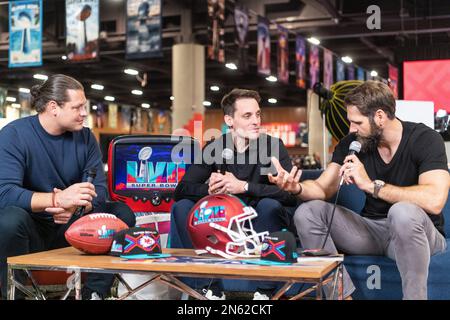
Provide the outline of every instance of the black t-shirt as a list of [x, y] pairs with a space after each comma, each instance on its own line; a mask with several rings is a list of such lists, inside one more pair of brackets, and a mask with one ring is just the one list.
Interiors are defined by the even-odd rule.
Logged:
[[[396, 186], [404, 187], [418, 184], [419, 175], [425, 172], [438, 169], [447, 170], [447, 160], [444, 143], [442, 137], [435, 131], [420, 123], [405, 122], [401, 121], [403, 128], [402, 136], [400, 144], [390, 163], [386, 164], [381, 157], [377, 149], [369, 152], [359, 152], [358, 157], [363, 164], [368, 175], [372, 180], [379, 179]], [[366, 199], [365, 206], [362, 211], [362, 215], [368, 218], [375, 219], [386, 218], [389, 210], [392, 204], [380, 199], [373, 198], [371, 194], [366, 194]], [[355, 134], [349, 134], [340, 141], [333, 152], [332, 162], [342, 165], [344, 160], [348, 153], [349, 147], [352, 141], [356, 140]], [[442, 213], [438, 215], [429, 215], [434, 224], [439, 231], [444, 234], [443, 228], [444, 222]]]

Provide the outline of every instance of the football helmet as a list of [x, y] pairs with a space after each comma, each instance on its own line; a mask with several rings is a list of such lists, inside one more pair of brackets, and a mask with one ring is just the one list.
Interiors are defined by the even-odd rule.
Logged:
[[259, 257], [261, 252], [261, 248], [264, 237], [269, 234], [267, 231], [258, 233], [253, 229], [252, 220], [257, 217], [257, 212], [251, 207], [244, 204], [240, 199], [235, 196], [227, 194], [218, 194], [216, 195], [209, 195], [199, 200], [190, 211], [187, 222], [187, 228], [194, 247], [196, 249], [202, 249], [213, 254], [219, 255], [225, 258], [244, 257]]

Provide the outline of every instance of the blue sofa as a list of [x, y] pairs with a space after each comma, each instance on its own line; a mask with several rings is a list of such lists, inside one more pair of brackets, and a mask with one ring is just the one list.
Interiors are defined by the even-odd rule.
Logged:
[[[352, 296], [355, 299], [402, 299], [402, 292], [401, 279], [395, 261], [383, 256], [351, 256], [347, 255], [344, 259], [344, 263], [356, 288]], [[428, 298], [431, 300], [446, 299], [450, 299], [450, 194], [443, 211], [445, 222], [445, 231], [447, 238], [447, 251], [431, 256], [428, 281]], [[348, 186], [344, 185], [341, 190], [338, 201], [338, 204], [346, 207], [356, 212], [360, 213], [364, 205], [365, 199], [365, 194], [353, 185]], [[255, 291], [257, 284], [256, 282], [229, 280], [224, 281], [225, 290], [236, 291]], [[323, 172], [319, 170], [304, 170], [302, 176], [302, 180], [315, 179]], [[381, 280], [379, 283], [372, 281], [379, 273]], [[298, 289], [298, 285], [289, 291], [293, 294]], [[335, 200], [331, 198], [330, 202]]]

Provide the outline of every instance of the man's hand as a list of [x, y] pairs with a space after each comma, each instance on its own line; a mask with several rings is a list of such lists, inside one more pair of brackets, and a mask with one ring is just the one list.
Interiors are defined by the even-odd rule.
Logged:
[[55, 193], [55, 202], [57, 207], [70, 210], [74, 207], [83, 206], [89, 205], [92, 201], [94, 197], [98, 197], [95, 191], [95, 187], [92, 183], [86, 182], [74, 184], [67, 188], [61, 191], [61, 190]]
[[53, 215], [54, 222], [57, 224], [64, 224], [68, 223], [71, 218], [76, 210], [77, 208], [78, 207], [74, 207], [70, 209], [66, 209], [58, 207], [53, 207], [49, 208], [46, 208], [45, 211]]
[[229, 172], [225, 172], [225, 174], [216, 173], [212, 173], [210, 179], [208, 193], [211, 194], [221, 193], [236, 194], [240, 194], [245, 192], [244, 187], [247, 181], [242, 181], [236, 178], [233, 174]]
[[271, 157], [271, 160], [275, 167], [277, 171], [277, 175], [276, 177], [269, 173], [268, 178], [270, 182], [275, 184], [282, 190], [296, 194], [296, 193], [300, 192], [301, 188], [302, 188], [299, 183], [302, 172], [302, 170], [298, 169], [297, 166], [293, 166], [291, 172], [287, 172], [281, 165], [278, 159], [274, 157]]
[[340, 169], [339, 175], [343, 176], [345, 184], [354, 184], [363, 191], [371, 193], [373, 190], [373, 182], [369, 177], [366, 171], [364, 166], [361, 162], [356, 155], [349, 155], [344, 159], [344, 163]]

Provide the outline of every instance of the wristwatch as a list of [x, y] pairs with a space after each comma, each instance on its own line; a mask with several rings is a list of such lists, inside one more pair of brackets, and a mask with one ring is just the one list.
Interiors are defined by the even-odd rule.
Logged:
[[247, 181], [243, 187], [244, 191], [247, 192], [248, 192], [248, 187], [249, 185]]
[[378, 194], [381, 188], [385, 186], [385, 182], [381, 180], [374, 180], [374, 188], [373, 197], [376, 199], [378, 199]]

